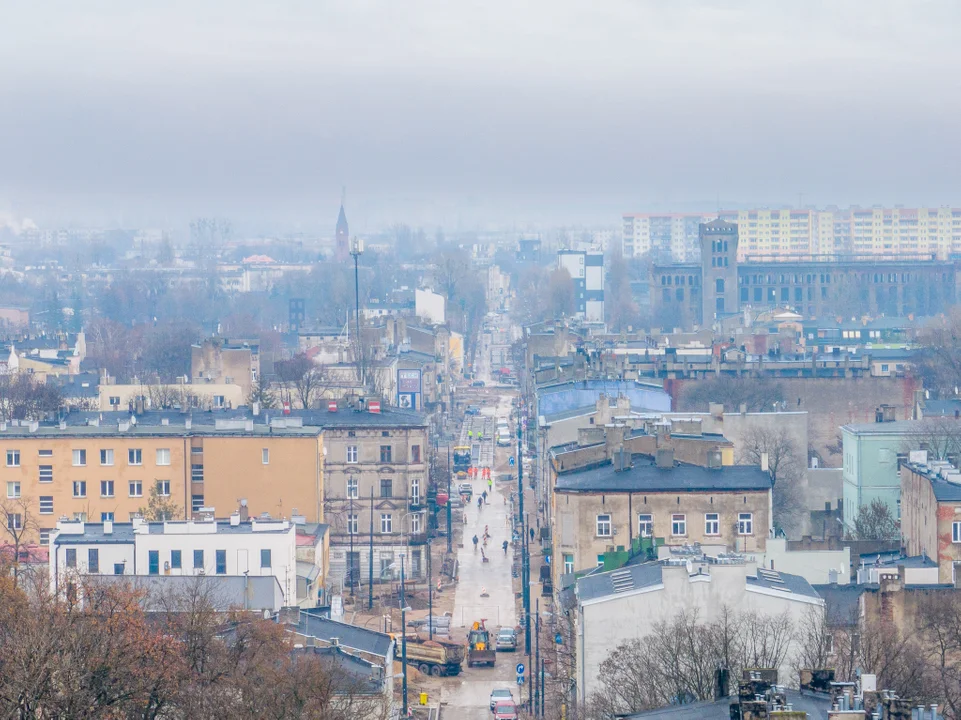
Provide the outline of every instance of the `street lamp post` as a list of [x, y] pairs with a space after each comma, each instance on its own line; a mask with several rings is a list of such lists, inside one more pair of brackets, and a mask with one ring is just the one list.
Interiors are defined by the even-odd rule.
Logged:
[[428, 576], [429, 613], [428, 616], [429, 639], [433, 641], [433, 626], [432, 593], [432, 564], [431, 539], [428, 534], [427, 543], [427, 554]]
[[448, 495], [447, 508], [447, 552], [452, 553], [452, 519], [451, 496], [451, 464], [450, 441], [448, 438], [447, 447], [447, 491]]
[[351, 242], [350, 249], [350, 253], [354, 260], [355, 278], [355, 327], [357, 347], [357, 357], [358, 371], [360, 376], [358, 379], [362, 387], [365, 381], [365, 370], [364, 366], [362, 337], [360, 331], [359, 300], [359, 276], [358, 263], [359, 257], [363, 252], [363, 240], [355, 237]]
[[403, 679], [402, 695], [403, 699], [403, 712], [407, 714], [408, 708], [408, 685], [407, 662], [406, 620], [405, 583], [405, 572], [404, 557], [402, 554], [401, 559], [401, 589], [402, 635], [402, 657]]

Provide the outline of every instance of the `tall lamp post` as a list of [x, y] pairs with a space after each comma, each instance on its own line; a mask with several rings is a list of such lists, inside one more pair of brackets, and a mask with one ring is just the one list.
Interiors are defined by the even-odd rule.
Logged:
[[408, 708], [408, 686], [407, 663], [406, 619], [405, 584], [405, 574], [404, 557], [402, 554], [401, 559], [401, 595], [402, 631], [402, 662], [403, 678], [402, 695], [403, 699], [402, 712], [407, 714]]
[[448, 435], [447, 448], [447, 490], [448, 498], [446, 512], [447, 510], [447, 552], [452, 553], [452, 518], [451, 495], [451, 457], [450, 440]]
[[428, 588], [429, 612], [428, 617], [429, 639], [433, 641], [433, 616], [432, 593], [432, 563], [431, 540], [430, 536], [428, 533], [427, 542], [427, 555], [428, 577]]
[[363, 240], [355, 237], [351, 242], [350, 247], [350, 253], [353, 258], [355, 273], [355, 327], [357, 347], [357, 360], [359, 376], [358, 380], [363, 388], [365, 380], [365, 372], [363, 356], [363, 345], [360, 330], [359, 299], [359, 278], [358, 261], [360, 256], [363, 252]]

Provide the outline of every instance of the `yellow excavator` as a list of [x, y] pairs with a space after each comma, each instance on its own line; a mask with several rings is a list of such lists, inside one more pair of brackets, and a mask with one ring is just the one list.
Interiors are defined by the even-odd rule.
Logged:
[[485, 618], [473, 623], [468, 633], [467, 639], [468, 643], [467, 663], [469, 667], [482, 664], [488, 664], [493, 667], [496, 661], [496, 651], [490, 634], [487, 630], [485, 624]]

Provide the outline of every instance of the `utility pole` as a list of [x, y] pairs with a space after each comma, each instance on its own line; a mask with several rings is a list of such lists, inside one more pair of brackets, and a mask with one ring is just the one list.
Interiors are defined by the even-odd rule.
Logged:
[[522, 424], [519, 416], [517, 426], [517, 454], [519, 509], [522, 532], [521, 544], [522, 552], [522, 568], [521, 575], [523, 604], [525, 616], [525, 651], [529, 658], [531, 653], [531, 643], [529, 580], [528, 574], [529, 568], [529, 553], [527, 528], [525, 522], [522, 453]]
[[350, 589], [351, 599], [354, 595], [354, 533], [356, 528], [351, 524], [353, 520], [353, 495], [350, 496], [349, 503], [348, 528], [350, 546], [348, 560], [348, 570], [350, 581]]
[[403, 687], [402, 691], [403, 699], [403, 713], [407, 713], [408, 709], [408, 685], [407, 662], [406, 620], [405, 583], [405, 578], [404, 555], [401, 558], [401, 585], [402, 639], [402, 653]]
[[368, 610], [371, 610], [373, 605], [373, 569], [374, 565], [373, 558], [373, 540], [374, 518], [374, 494], [373, 487], [371, 487], [370, 498], [370, 521], [369, 544], [369, 578], [368, 601]]
[[447, 511], [447, 552], [452, 553], [452, 519], [451, 496], [451, 454], [450, 441], [448, 438], [447, 447], [447, 490], [448, 494]]
[[428, 585], [429, 603], [429, 613], [428, 617], [429, 631], [429, 639], [433, 641], [433, 621], [432, 598], [432, 562], [431, 539], [428, 533], [427, 544]]
[[540, 633], [540, 624], [539, 597], [535, 601], [535, 661], [532, 670], [532, 678], [536, 689], [534, 695], [533, 712], [537, 714], [544, 689], [540, 684], [538, 669], [540, 665], [539, 637]]
[[350, 253], [354, 260], [355, 278], [355, 324], [357, 348], [357, 361], [359, 376], [358, 381], [363, 389], [365, 382], [365, 374], [362, 337], [360, 331], [359, 300], [359, 276], [358, 263], [359, 257], [363, 252], [363, 241], [355, 237], [350, 246]]

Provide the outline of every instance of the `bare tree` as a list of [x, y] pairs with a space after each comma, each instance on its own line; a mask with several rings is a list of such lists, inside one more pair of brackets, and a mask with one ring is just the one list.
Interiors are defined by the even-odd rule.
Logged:
[[686, 384], [682, 396], [682, 404], [685, 409], [706, 411], [711, 403], [722, 403], [726, 409], [735, 411], [744, 404], [749, 412], [770, 411], [774, 405], [784, 402], [783, 387], [776, 381], [762, 377], [743, 376], [739, 375], [707, 378]]
[[952, 417], [936, 416], [931, 416], [918, 421], [904, 441], [900, 451], [906, 454], [913, 450], [918, 449], [926, 450], [932, 460], [956, 461], [961, 454], [961, 422]]
[[21, 570], [20, 566], [21, 556], [21, 550], [27, 545], [27, 541], [38, 533], [39, 527], [32, 511], [33, 503], [30, 497], [6, 498], [0, 502], [5, 537], [9, 540], [7, 544], [12, 554], [11, 563], [12, 574], [15, 586], [19, 584]]
[[857, 539], [864, 540], [891, 540], [898, 539], [900, 535], [897, 523], [888, 505], [882, 499], [876, 498], [868, 505], [863, 505], [859, 507], [857, 515], [854, 519], [854, 534]]
[[755, 426], [746, 433], [740, 452], [739, 464], [761, 465], [763, 457], [767, 457], [768, 468], [774, 485], [773, 496], [774, 524], [789, 534], [796, 528], [804, 509], [804, 505], [799, 488], [806, 464], [805, 458], [794, 440], [785, 429], [767, 426]]
[[280, 381], [282, 394], [286, 394], [286, 401], [290, 402], [295, 398], [304, 409], [309, 409], [330, 385], [330, 374], [325, 366], [316, 364], [305, 353], [300, 353], [293, 358], [275, 363], [275, 371]]
[[943, 397], [956, 397], [961, 387], [961, 309], [954, 307], [947, 313], [931, 321], [919, 334], [917, 338], [919, 349], [915, 359], [925, 386], [939, 393]]
[[15, 419], [40, 420], [46, 415], [57, 412], [65, 406], [61, 390], [57, 385], [35, 381], [29, 374], [14, 374], [12, 375], [0, 375], [0, 419], [5, 420]]

